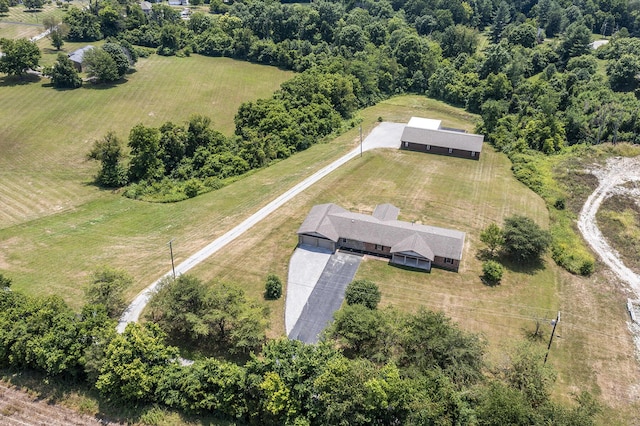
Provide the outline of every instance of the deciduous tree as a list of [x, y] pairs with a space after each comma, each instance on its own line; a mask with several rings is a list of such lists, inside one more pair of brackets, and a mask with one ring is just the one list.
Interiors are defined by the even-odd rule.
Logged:
[[100, 304], [105, 306], [109, 317], [116, 318], [120, 315], [126, 306], [123, 294], [126, 289], [132, 285], [133, 281], [132, 277], [124, 271], [115, 269], [108, 267], [104, 267], [95, 271], [92, 275], [91, 281], [86, 291], [86, 297], [89, 304]]
[[503, 233], [499, 226], [495, 223], [492, 223], [480, 233], [480, 239], [489, 249], [492, 256], [495, 252], [495, 250], [499, 248], [504, 242], [504, 238]]
[[527, 217], [518, 215], [514, 215], [505, 219], [505, 224], [503, 228], [504, 240], [504, 248], [507, 254], [517, 260], [524, 262], [531, 262], [539, 260], [551, 243], [551, 236], [548, 231], [542, 229], [531, 219]]
[[101, 169], [96, 177], [96, 182], [102, 186], [114, 188], [120, 187], [126, 184], [128, 180], [126, 167], [122, 164], [123, 156], [123, 144], [114, 132], [110, 132], [101, 139], [96, 141], [91, 151], [88, 156], [92, 159], [97, 160], [101, 162]]
[[82, 80], [70, 59], [64, 53], [59, 53], [56, 63], [51, 68], [45, 68], [42, 74], [49, 76], [54, 87], [57, 88], [69, 88], [74, 89], [82, 86]]
[[0, 71], [9, 75], [21, 76], [29, 70], [37, 68], [41, 55], [40, 51], [36, 44], [26, 39], [19, 39], [15, 40], [2, 38], [0, 40], [0, 50], [4, 53], [0, 58]]

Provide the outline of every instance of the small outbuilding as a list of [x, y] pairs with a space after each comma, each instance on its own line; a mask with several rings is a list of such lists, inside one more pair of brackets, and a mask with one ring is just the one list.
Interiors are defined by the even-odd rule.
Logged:
[[464, 232], [396, 220], [400, 209], [390, 204], [377, 205], [372, 215], [351, 212], [335, 204], [329, 203], [314, 206], [297, 232], [300, 245], [306, 245], [328, 249], [334, 251], [340, 249], [382, 257], [390, 259], [390, 263], [430, 271], [432, 266], [454, 271], [458, 271], [462, 255], [465, 237]]
[[91, 44], [84, 47], [71, 52], [68, 56], [71, 61], [78, 72], [82, 72], [83, 68], [82, 63], [83, 65], [84, 57], [85, 53], [86, 53], [94, 48]]
[[143, 12], [147, 15], [148, 15], [151, 13], [152, 9], [152, 3], [151, 3], [147, 1], [142, 1], [141, 3], [140, 1], [140, 6]]
[[416, 117], [412, 117], [404, 129], [401, 139], [401, 149], [466, 158], [479, 160], [483, 145], [484, 137], [483, 135], [468, 133], [464, 130], [445, 128], [441, 127], [441, 120]]

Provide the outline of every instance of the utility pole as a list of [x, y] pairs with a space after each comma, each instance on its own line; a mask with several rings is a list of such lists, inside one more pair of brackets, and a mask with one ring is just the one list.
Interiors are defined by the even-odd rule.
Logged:
[[360, 156], [361, 158], [363, 153], [363, 149], [362, 130], [362, 126], [361, 124], [359, 128], [360, 140]]
[[560, 312], [558, 312], [557, 315], [556, 319], [552, 321], [553, 327], [548, 346], [543, 365], [546, 364], [550, 349], [554, 337], [555, 331], [557, 326], [560, 321]]
[[168, 244], [170, 248], [171, 261], [172, 265], [173, 277], [175, 281], [176, 278], [176, 274], [175, 270], [173, 253], [172, 248], [172, 243], [174, 239], [171, 239]]

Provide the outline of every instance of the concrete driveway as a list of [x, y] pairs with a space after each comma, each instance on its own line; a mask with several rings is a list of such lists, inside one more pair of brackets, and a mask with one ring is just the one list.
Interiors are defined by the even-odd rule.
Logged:
[[[401, 135], [405, 124], [384, 122], [374, 128], [363, 142], [362, 147], [358, 147], [321, 169], [280, 195], [236, 226], [210, 243], [175, 267], [176, 274], [180, 275], [185, 273], [227, 245], [288, 201], [318, 181], [350, 160], [359, 156], [361, 150], [366, 151], [379, 148], [399, 148]], [[168, 271], [161, 277], [140, 292], [123, 313], [117, 326], [117, 332], [122, 333], [129, 322], [137, 322], [140, 315], [162, 280], [173, 275], [173, 271]]]
[[[290, 320], [287, 324], [287, 333], [289, 338], [299, 340], [310, 344], [317, 343], [320, 334], [332, 320], [334, 312], [339, 309], [344, 299], [346, 287], [353, 279], [361, 261], [362, 256], [341, 252], [332, 253], [322, 272], [306, 298], [304, 297], [310, 290], [308, 285], [300, 286], [295, 283], [311, 275], [307, 270], [310, 265], [296, 262], [290, 265], [289, 277], [293, 279], [293, 284], [289, 281], [288, 286], [285, 315]], [[297, 313], [300, 312], [290, 332], [289, 326]], [[307, 247], [303, 245], [295, 251], [306, 251]], [[312, 265], [314, 269], [319, 265]], [[290, 294], [294, 296], [290, 299]]]

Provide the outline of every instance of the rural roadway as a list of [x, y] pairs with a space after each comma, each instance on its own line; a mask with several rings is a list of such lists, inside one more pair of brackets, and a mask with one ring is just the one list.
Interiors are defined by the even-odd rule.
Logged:
[[[184, 274], [237, 238], [277, 209], [321, 179], [360, 154], [361, 150], [366, 151], [379, 148], [400, 148], [400, 137], [405, 124], [384, 122], [373, 129], [362, 144], [345, 155], [318, 171], [279, 196], [260, 209], [231, 230], [219, 237], [175, 267], [176, 275]], [[166, 277], [172, 276], [173, 272], [169, 271], [139, 293], [123, 313], [117, 326], [117, 332], [122, 333], [129, 322], [137, 322], [142, 312], [161, 281]]]

